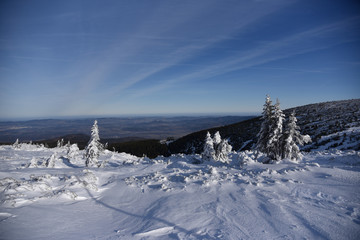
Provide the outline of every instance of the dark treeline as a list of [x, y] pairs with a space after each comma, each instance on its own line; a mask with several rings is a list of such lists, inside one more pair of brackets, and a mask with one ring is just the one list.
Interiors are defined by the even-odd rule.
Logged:
[[168, 146], [165, 144], [161, 144], [159, 140], [142, 140], [138, 141], [125, 142], [117, 143], [111, 143], [107, 146], [109, 150], [114, 150], [118, 152], [123, 152], [131, 154], [136, 156], [141, 157], [145, 155], [150, 158], [155, 158], [160, 155], [165, 156], [170, 156], [169, 149], [168, 151]]

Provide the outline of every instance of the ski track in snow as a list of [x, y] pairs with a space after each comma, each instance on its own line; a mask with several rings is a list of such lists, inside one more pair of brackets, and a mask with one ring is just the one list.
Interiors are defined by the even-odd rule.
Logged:
[[[360, 239], [360, 153], [353, 151], [328, 151], [308, 153], [300, 163], [286, 161], [276, 164], [263, 164], [256, 161], [252, 152], [232, 153], [230, 164], [211, 162], [192, 164], [195, 159], [200, 159], [198, 155], [177, 155], [167, 158], [159, 157], [155, 159], [139, 158], [126, 154], [106, 151], [99, 160], [109, 162], [105, 168], [94, 168], [86, 169], [82, 157], [83, 151], [72, 157], [67, 157], [65, 148], [46, 149], [24, 144], [21, 148], [15, 149], [11, 146], [0, 146], [0, 239]], [[44, 163], [54, 154], [54, 168], [47, 168]]]

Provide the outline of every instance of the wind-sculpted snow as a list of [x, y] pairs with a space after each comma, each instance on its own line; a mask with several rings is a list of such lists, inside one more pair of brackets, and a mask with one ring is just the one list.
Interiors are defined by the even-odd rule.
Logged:
[[31, 174], [28, 179], [23, 178], [19, 179], [8, 177], [0, 179], [0, 191], [2, 191], [3, 197], [0, 203], [7, 207], [17, 207], [30, 204], [43, 199], [56, 198], [63, 197], [61, 198], [72, 200], [82, 200], [87, 198], [78, 195], [84, 188], [95, 191], [98, 191], [97, 182], [97, 178], [92, 171], [86, 169], [76, 175], [58, 174], [49, 174], [39, 175]]
[[123, 153], [105, 151], [99, 158], [100, 163], [106, 163], [104, 168], [86, 168], [82, 150], [69, 155], [66, 147], [50, 149], [26, 144], [16, 149], [12, 146], [0, 146], [0, 239], [358, 239], [360, 232], [360, 161], [360, 153], [356, 151], [323, 151], [307, 153], [299, 163], [286, 160], [276, 164], [263, 164], [265, 157], [259, 153], [248, 151], [230, 154], [228, 163], [206, 161], [201, 163], [201, 155], [174, 155], [168, 158], [162, 157], [151, 159], [146, 157], [140, 158]]

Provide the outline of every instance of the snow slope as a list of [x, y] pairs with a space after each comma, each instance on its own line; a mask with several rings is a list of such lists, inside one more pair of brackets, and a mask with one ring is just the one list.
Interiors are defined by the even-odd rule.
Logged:
[[[48, 149], [31, 145], [22, 144], [17, 150], [10, 146], [0, 146], [0, 239], [254, 239], [360, 239], [360, 153], [355, 151], [322, 151], [306, 154], [300, 163], [285, 161], [278, 164], [264, 164], [257, 162], [254, 153], [248, 151], [231, 154], [231, 164], [223, 164], [216, 162], [197, 164], [192, 163], [200, 159], [200, 155], [174, 155], [168, 158], [159, 157], [153, 160], [146, 158], [139, 158], [126, 154], [106, 151], [99, 160], [108, 162], [105, 168], [85, 169], [82, 150], [71, 157], [67, 157], [66, 148]], [[48, 168], [45, 163], [52, 158], [55, 167]]]

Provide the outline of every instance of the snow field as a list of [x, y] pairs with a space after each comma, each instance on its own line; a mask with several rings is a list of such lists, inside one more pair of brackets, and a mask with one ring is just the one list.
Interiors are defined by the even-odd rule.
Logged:
[[[264, 164], [259, 162], [263, 156], [248, 151], [230, 154], [230, 164], [216, 162], [192, 164], [200, 159], [200, 155], [175, 155], [168, 158], [160, 157], [155, 159], [141, 158], [122, 153], [114, 153], [107, 151], [99, 157], [99, 162], [109, 161], [104, 168], [85, 168], [85, 161], [82, 157], [84, 151], [80, 151], [75, 155], [68, 158], [66, 148], [49, 149], [26, 145], [16, 150], [11, 146], [0, 146], [0, 239], [357, 239], [360, 235], [360, 194], [359, 190], [360, 178], [360, 153], [355, 151], [334, 151], [314, 152], [305, 154], [303, 160], [297, 163], [286, 160], [276, 164]], [[54, 155], [54, 164], [51, 168], [42, 164]], [[36, 163], [36, 167], [30, 166], [31, 162]]]

